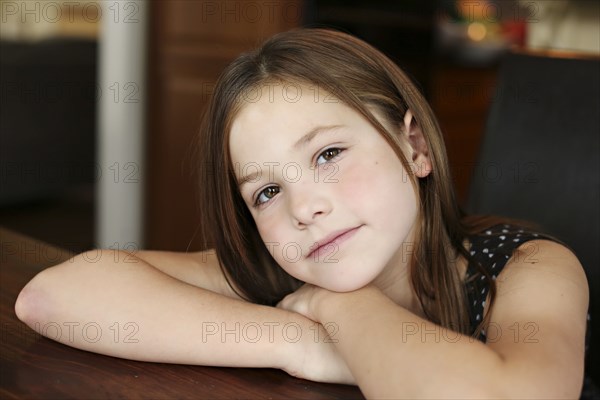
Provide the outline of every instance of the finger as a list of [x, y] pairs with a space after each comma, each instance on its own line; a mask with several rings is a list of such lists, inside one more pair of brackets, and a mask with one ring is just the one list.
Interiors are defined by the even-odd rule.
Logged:
[[287, 307], [289, 302], [285, 300], [288, 298], [286, 297], [283, 298], [283, 299], [279, 301], [276, 305], [277, 308], [286, 309], [287, 309]]

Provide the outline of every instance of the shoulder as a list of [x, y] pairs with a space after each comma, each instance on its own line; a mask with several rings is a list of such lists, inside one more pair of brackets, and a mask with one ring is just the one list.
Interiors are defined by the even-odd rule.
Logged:
[[581, 264], [573, 252], [561, 244], [548, 240], [533, 240], [524, 243], [517, 248], [503, 269], [498, 275], [496, 281], [496, 288], [497, 292], [495, 304], [490, 312], [490, 320], [502, 320], [506, 322], [510, 319], [543, 317], [556, 319], [555, 325], [560, 325], [562, 329], [574, 329], [579, 332], [585, 332], [587, 314], [589, 302], [589, 288], [585, 272]]
[[519, 246], [496, 279], [497, 294], [486, 329], [488, 337], [487, 344], [518, 370], [531, 375], [531, 384], [547, 385], [549, 393], [575, 393], [583, 380], [585, 341], [589, 295], [586, 275], [578, 259], [567, 247], [549, 240], [531, 240]]
[[576, 290], [585, 304], [588, 300], [588, 283], [584, 269], [574, 253], [564, 245], [550, 240], [542, 239], [526, 241], [517, 247], [496, 280], [498, 296], [519, 291], [519, 287], [534, 293], [543, 288], [548, 289], [555, 287]]
[[496, 303], [490, 313], [492, 319], [501, 317], [508, 311], [512, 316], [521, 313], [530, 313], [535, 310], [541, 312], [550, 313], [558, 317], [563, 313], [574, 313], [580, 316], [586, 316], [589, 299], [589, 289], [585, 272], [581, 264], [573, 252], [562, 244], [550, 240], [543, 239], [528, 241], [518, 246], [496, 279]]
[[[521, 272], [525, 269], [534, 267], [539, 263], [550, 265], [544, 270], [549, 271], [554, 266], [561, 265], [574, 273], [579, 272], [581, 277], [586, 278], [582, 268], [575, 254], [565, 246], [561, 244], [559, 239], [515, 224], [496, 224], [479, 233], [469, 236], [468, 240], [470, 244], [470, 253], [474, 260], [480, 263], [495, 278], [500, 275], [505, 277], [509, 274], [508, 270], [517, 269]], [[506, 268], [507, 272], [502, 273]], [[518, 264], [519, 268], [515, 268]]]

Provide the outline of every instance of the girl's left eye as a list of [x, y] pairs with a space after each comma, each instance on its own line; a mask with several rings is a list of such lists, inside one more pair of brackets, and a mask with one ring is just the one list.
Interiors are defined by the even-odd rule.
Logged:
[[[323, 164], [325, 162], [328, 162], [332, 160], [337, 157], [337, 156], [343, 152], [343, 149], [339, 148], [330, 148], [325, 150], [317, 157], [316, 164], [319, 165]], [[324, 160], [324, 162], [320, 162], [319, 163], [320, 158]]]

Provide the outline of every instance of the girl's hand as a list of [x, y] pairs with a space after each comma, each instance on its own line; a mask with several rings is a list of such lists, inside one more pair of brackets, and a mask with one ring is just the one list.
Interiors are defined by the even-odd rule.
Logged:
[[292, 352], [288, 360], [288, 364], [282, 369], [292, 376], [303, 379], [319, 382], [356, 385], [356, 382], [344, 359], [343, 359], [335, 346], [336, 337], [329, 337], [327, 330], [320, 323], [315, 323], [314, 329], [312, 326], [309, 332], [303, 332], [303, 338], [299, 342], [290, 344], [298, 350]]
[[[291, 375], [300, 378], [321, 382], [347, 384], [356, 384], [355, 380], [345, 362], [335, 347], [337, 327], [334, 321], [326, 323], [327, 329], [317, 321], [307, 334], [302, 336], [302, 340], [294, 344], [299, 351], [294, 352], [288, 365], [284, 370]], [[305, 284], [295, 292], [290, 294], [278, 303], [277, 307], [298, 313], [314, 321], [317, 319], [315, 311], [321, 295], [326, 294], [326, 290], [309, 284]]]
[[277, 305], [278, 308], [286, 309], [286, 310], [298, 313], [316, 322], [320, 322], [317, 315], [316, 310], [320, 299], [327, 290], [310, 284], [305, 284], [299, 288], [299, 289], [283, 298]]

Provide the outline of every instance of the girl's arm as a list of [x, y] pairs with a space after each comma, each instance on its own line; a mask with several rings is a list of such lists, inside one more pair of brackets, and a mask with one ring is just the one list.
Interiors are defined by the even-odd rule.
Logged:
[[219, 265], [215, 250], [185, 253], [181, 252], [160, 251], [142, 250], [134, 253], [130, 256], [146, 262], [158, 270], [179, 280], [201, 288], [233, 298], [243, 300], [229, 285], [225, 279]]
[[536, 241], [539, 248], [535, 265], [522, 260], [512, 260], [497, 278], [498, 292], [496, 303], [491, 314], [487, 345], [469, 337], [444, 329], [417, 316], [397, 305], [374, 287], [367, 287], [350, 293], [336, 293], [313, 287], [308, 287], [287, 297], [280, 305], [285, 308], [293, 309], [321, 322], [334, 321], [338, 328], [336, 345], [367, 398], [577, 398], [580, 394], [583, 378], [584, 341], [588, 300], [587, 282], [582, 268], [575, 256], [563, 246], [547, 241]]
[[[186, 254], [161, 252], [141, 252], [135, 256], [121, 251], [103, 250], [83, 253], [70, 260], [41, 272], [26, 285], [18, 297], [15, 308], [18, 317], [36, 331], [62, 343], [88, 351], [135, 360], [215, 366], [248, 367], [271, 367], [289, 370], [293, 357], [298, 357], [316, 332], [324, 333], [322, 326], [298, 314], [276, 308], [256, 305], [217, 293], [230, 294], [214, 255], [201, 253]], [[348, 380], [349, 372], [335, 352], [334, 346], [321, 342], [316, 345], [325, 350], [322, 356], [330, 365], [335, 358], [341, 365], [337, 372]], [[148, 262], [153, 262], [160, 267], [155, 268]], [[320, 375], [320, 380], [329, 380]]]

